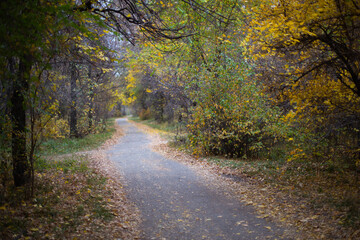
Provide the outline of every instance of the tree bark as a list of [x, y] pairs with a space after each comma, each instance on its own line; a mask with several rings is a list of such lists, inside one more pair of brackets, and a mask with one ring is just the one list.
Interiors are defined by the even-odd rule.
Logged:
[[[19, 60], [18, 72], [14, 82], [13, 87], [11, 99], [11, 109], [12, 131], [12, 153], [13, 173], [14, 183], [16, 187], [22, 186], [31, 181], [30, 175], [30, 167], [27, 154], [26, 133], [26, 110], [25, 95], [29, 88], [28, 81], [30, 74], [31, 66], [29, 57], [25, 57]], [[9, 60], [10, 65], [14, 66], [14, 59]]]
[[70, 109], [70, 123], [69, 121], [70, 129], [70, 137], [75, 138], [79, 137], [78, 136], [77, 123], [77, 111], [76, 106], [77, 102], [76, 85], [77, 75], [77, 71], [75, 63], [71, 63], [70, 70], [71, 71], [70, 75], [70, 102], [71, 100]]
[[93, 113], [94, 89], [94, 85], [91, 78], [92, 76], [92, 67], [89, 63], [89, 70], [88, 74], [89, 80], [89, 103], [88, 120], [88, 130], [90, 134], [92, 132], [93, 124]]

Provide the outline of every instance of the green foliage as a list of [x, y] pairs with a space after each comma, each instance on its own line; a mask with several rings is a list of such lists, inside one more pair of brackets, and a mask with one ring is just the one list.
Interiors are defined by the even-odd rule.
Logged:
[[251, 157], [256, 156], [259, 151], [272, 145], [275, 141], [283, 139], [287, 133], [287, 126], [279, 122], [280, 111], [268, 101], [268, 97], [260, 84], [254, 80], [252, 70], [245, 62], [239, 63], [237, 59], [238, 56], [233, 54], [235, 46], [231, 45], [226, 46], [214, 44], [219, 53], [214, 53], [207, 61], [213, 61], [210, 71], [204, 67], [200, 69], [196, 75], [196, 79], [192, 84], [196, 84], [199, 89], [196, 93], [196, 107], [191, 109], [192, 113], [188, 123], [190, 145], [193, 149], [195, 154], [208, 154], [223, 155], [231, 157]]
[[[251, 105], [250, 100], [246, 100], [242, 103], [236, 104], [226, 104], [225, 101], [218, 103], [211, 104], [207, 103], [200, 103], [200, 107], [195, 108], [194, 113], [188, 123], [189, 135], [191, 146], [196, 154], [211, 154], [240, 157], [254, 156], [265, 147], [271, 146], [275, 141], [275, 139], [280, 139], [284, 137], [278, 132], [279, 125], [276, 121], [276, 115], [275, 111], [264, 104], [255, 105], [253, 101]], [[223, 96], [223, 100], [227, 96]]]
[[70, 172], [70, 173], [81, 172], [85, 172], [89, 170], [88, 166], [86, 162], [86, 157], [84, 156], [78, 156], [76, 157], [72, 156], [70, 157], [64, 157], [61, 161], [55, 160], [49, 160], [44, 158], [40, 158], [36, 161], [35, 162], [35, 169], [39, 171], [43, 171], [51, 169], [55, 169], [63, 171], [66, 174]]
[[[219, 22], [216, 26], [209, 23], [186, 6], [181, 6], [181, 11], [172, 13], [172, 16], [182, 18], [185, 11], [194, 29], [199, 35], [189, 36], [183, 41], [167, 45], [158, 43], [150, 45], [145, 43], [139, 54], [128, 53], [130, 70], [129, 79], [137, 78], [138, 81], [131, 80], [128, 85], [133, 89], [133, 83], [138, 84], [143, 91], [134, 92], [140, 106], [147, 104], [152, 115], [162, 120], [166, 106], [171, 105], [175, 117], [169, 119], [187, 123], [189, 142], [195, 154], [217, 154], [231, 156], [247, 156], [256, 155], [260, 150], [287, 136], [287, 124], [280, 124], [280, 110], [271, 104], [260, 82], [256, 81], [251, 67], [245, 60], [239, 44], [242, 38], [237, 32], [243, 28], [243, 23], [237, 14], [231, 21]], [[231, 14], [231, 9], [221, 7], [225, 5], [237, 7], [237, 1], [211, 1], [204, 4], [211, 9], [221, 10], [223, 15]], [[183, 100], [172, 105], [168, 104], [175, 98]], [[141, 111], [141, 118], [145, 115], [145, 110]], [[140, 79], [145, 79], [144, 84]]]

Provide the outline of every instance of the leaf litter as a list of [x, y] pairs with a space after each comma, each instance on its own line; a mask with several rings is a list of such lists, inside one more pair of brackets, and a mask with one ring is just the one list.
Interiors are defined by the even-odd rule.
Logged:
[[[336, 187], [332, 181], [326, 182], [328, 180], [318, 175], [293, 178], [292, 181], [285, 181], [285, 176], [286, 168], [299, 168], [292, 166], [287, 166], [277, 169], [278, 174], [270, 177], [265, 174], [246, 174], [251, 171], [245, 167], [253, 168], [250, 164], [235, 168], [227, 166], [221, 166], [209, 158], [204, 157], [199, 158], [185, 152], [169, 146], [166, 133], [158, 131], [146, 125], [131, 121], [138, 127], [152, 136], [152, 141], [151, 145], [152, 149], [168, 158], [185, 163], [205, 178], [205, 184], [212, 188], [222, 192], [230, 197], [234, 197], [245, 204], [253, 206], [256, 211], [259, 218], [265, 218], [274, 221], [278, 224], [286, 229], [285, 235], [291, 239], [360, 239], [360, 231], [355, 227], [347, 226], [343, 224], [343, 220], [346, 213], [338, 208], [329, 199], [340, 202], [344, 196], [345, 192], [341, 185]], [[325, 194], [317, 192], [318, 186], [323, 186], [328, 192], [327, 199]], [[267, 230], [272, 230], [269, 226]]]
[[139, 239], [140, 233], [139, 226], [141, 220], [139, 210], [127, 198], [122, 183], [124, 182], [121, 174], [117, 169], [113, 162], [108, 159], [105, 152], [109, 147], [116, 143], [122, 135], [122, 130], [118, 126], [116, 133], [99, 150], [50, 157], [47, 161], [51, 161], [53, 166], [36, 172], [34, 197], [29, 200], [14, 201], [0, 207], [0, 239], [7, 239], [134, 239]]

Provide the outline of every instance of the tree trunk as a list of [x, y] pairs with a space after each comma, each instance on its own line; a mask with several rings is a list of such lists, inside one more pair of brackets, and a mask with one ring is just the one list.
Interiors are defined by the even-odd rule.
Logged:
[[94, 85], [91, 78], [92, 76], [92, 69], [90, 64], [89, 66], [89, 70], [88, 74], [89, 80], [89, 103], [88, 120], [88, 130], [90, 134], [92, 132], [93, 124], [93, 110], [94, 92]]
[[[13, 84], [13, 89], [11, 99], [11, 109], [12, 131], [12, 151], [13, 173], [14, 183], [16, 187], [22, 186], [30, 182], [30, 167], [27, 154], [26, 135], [26, 110], [25, 95], [29, 88], [28, 84], [28, 80], [30, 76], [31, 65], [29, 57], [25, 57], [24, 59], [20, 59], [19, 64], [17, 76]], [[10, 65], [14, 66], [14, 59], [9, 60]]]
[[71, 102], [70, 107], [70, 124], [69, 122], [70, 128], [70, 137], [75, 138], [73, 137], [77, 138], [78, 137], [77, 122], [77, 114], [76, 105], [77, 101], [76, 86], [77, 75], [77, 71], [75, 63], [71, 63], [70, 70], [71, 71], [70, 75], [70, 98]]

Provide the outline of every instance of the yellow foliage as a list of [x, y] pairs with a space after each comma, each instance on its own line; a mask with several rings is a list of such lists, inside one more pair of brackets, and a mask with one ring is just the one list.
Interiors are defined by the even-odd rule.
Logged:
[[333, 114], [340, 109], [343, 109], [350, 114], [360, 115], [360, 98], [339, 80], [333, 80], [324, 74], [316, 77], [312, 80], [298, 87], [298, 83], [294, 83], [292, 89], [283, 93], [290, 101], [295, 108], [294, 111], [290, 111], [283, 119], [285, 121], [298, 121], [302, 119], [311, 118], [314, 123], [318, 124], [324, 121], [324, 118], [330, 118]]
[[68, 121], [64, 119], [61, 119], [56, 117], [52, 118], [49, 121], [49, 116], [43, 116], [41, 122], [47, 122], [45, 126], [44, 127], [42, 136], [46, 138], [64, 138], [69, 135], [69, 130]]
[[135, 66], [133, 68], [129, 70], [128, 74], [125, 78], [126, 82], [126, 90], [123, 92], [121, 94], [119, 99], [121, 100], [123, 105], [129, 105], [133, 103], [136, 99], [135, 92], [137, 85], [137, 80], [136, 75], [140, 73], [139, 69]]
[[[289, 112], [283, 117], [284, 121], [299, 121], [311, 122], [315, 125], [320, 123], [325, 124], [326, 120], [331, 121], [331, 116], [335, 115], [341, 111], [343, 115], [353, 114], [359, 116], [360, 112], [358, 94], [356, 94], [357, 88], [354, 83], [354, 74], [350, 74], [350, 68], [341, 66], [342, 62], [335, 62], [340, 65], [324, 67], [339, 55], [324, 38], [327, 33], [324, 31], [331, 31], [331, 37], [347, 45], [345, 38], [347, 29], [337, 25], [343, 16], [350, 21], [357, 21], [360, 11], [354, 6], [354, 1], [339, 1], [315, 0], [303, 0], [285, 1], [261, 0], [259, 5], [254, 5], [251, 9], [247, 8], [249, 15], [252, 19], [247, 32], [247, 37], [242, 43], [252, 61], [256, 61], [260, 64], [266, 62], [273, 67], [265, 69], [269, 73], [275, 72], [272, 76], [274, 81], [269, 83], [270, 88], [283, 88], [282, 95], [277, 98], [281, 101], [289, 101], [294, 110]], [[360, 64], [355, 61], [351, 63], [356, 66]], [[358, 46], [352, 45], [355, 50]], [[274, 62], [276, 57], [276, 65]]]

